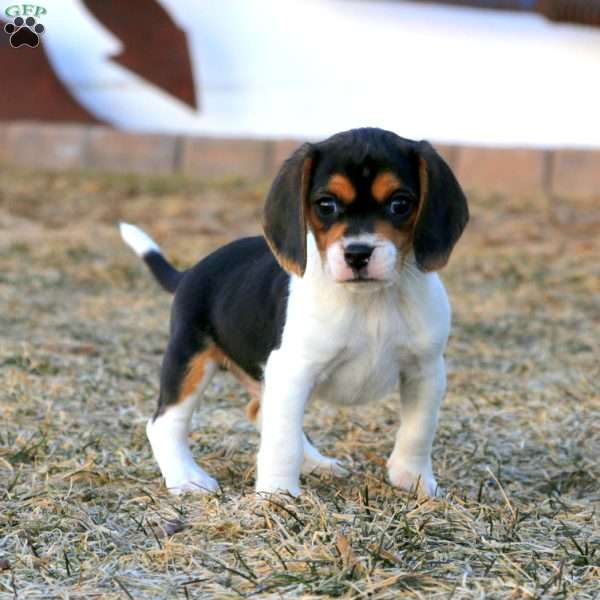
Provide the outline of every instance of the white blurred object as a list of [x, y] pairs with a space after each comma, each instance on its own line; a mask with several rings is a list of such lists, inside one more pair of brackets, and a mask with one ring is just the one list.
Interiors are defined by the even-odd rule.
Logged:
[[120, 41], [100, 24], [79, 0], [61, 0], [60, 12], [50, 5], [43, 21], [46, 27], [44, 45], [57, 74], [90, 113], [124, 130], [235, 136], [322, 138], [338, 131], [359, 126], [380, 126], [412, 138], [430, 138], [438, 142], [520, 146], [600, 146], [600, 29], [554, 24], [537, 15], [395, 1], [365, 0], [160, 0], [178, 26], [187, 32], [201, 108], [199, 113], [108, 58], [120, 47]]

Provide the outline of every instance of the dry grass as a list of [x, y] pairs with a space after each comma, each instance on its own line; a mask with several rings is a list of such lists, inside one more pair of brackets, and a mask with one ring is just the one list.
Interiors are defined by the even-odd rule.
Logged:
[[594, 203], [543, 199], [471, 198], [473, 221], [444, 275], [454, 307], [455, 324], [448, 351], [449, 389], [434, 450], [434, 464], [446, 498], [423, 502], [391, 488], [385, 481], [384, 459], [391, 449], [396, 422], [394, 402], [350, 409], [312, 406], [306, 428], [323, 452], [353, 461], [355, 475], [343, 481], [307, 476], [304, 496], [275, 505], [256, 500], [252, 493], [257, 436], [244, 418], [245, 394], [228, 376], [218, 376], [197, 420], [193, 452], [223, 486], [219, 496], [172, 498], [163, 489], [144, 434], [144, 422], [155, 406], [159, 362], [166, 339], [169, 297], [160, 292], [141, 264], [120, 241], [113, 223], [121, 217], [145, 226], [179, 264], [187, 264], [226, 240], [256, 230], [264, 186], [232, 181], [212, 184], [179, 180], [13, 172], [0, 171], [0, 598], [228, 598], [243, 597], [500, 598], [599, 598], [600, 553], [598, 549], [600, 350], [600, 211]]

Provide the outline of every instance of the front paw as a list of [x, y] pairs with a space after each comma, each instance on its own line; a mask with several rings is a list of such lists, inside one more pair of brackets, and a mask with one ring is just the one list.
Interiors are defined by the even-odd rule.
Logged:
[[219, 489], [219, 483], [196, 464], [188, 464], [179, 469], [177, 473], [168, 474], [165, 478], [165, 486], [172, 495], [180, 495], [188, 492], [199, 493], [216, 493]]
[[394, 486], [403, 490], [412, 492], [416, 491], [419, 496], [435, 497], [440, 495], [440, 490], [430, 467], [423, 467], [421, 468], [396, 461], [389, 460], [387, 465], [388, 467], [388, 476], [390, 483]]
[[351, 474], [350, 469], [343, 465], [339, 460], [326, 457], [321, 457], [321, 460], [315, 461], [305, 458], [302, 467], [302, 473], [307, 474], [319, 473], [320, 474], [329, 475], [340, 478], [348, 478]]
[[305, 436], [304, 439], [304, 454], [301, 472], [305, 474], [318, 473], [340, 477], [348, 477], [351, 473], [349, 469], [342, 465], [340, 461], [325, 456], [320, 453]]
[[299, 481], [288, 478], [276, 477], [260, 477], [256, 483], [256, 490], [257, 494], [273, 494], [277, 493], [288, 494], [294, 497], [298, 497], [301, 492]]

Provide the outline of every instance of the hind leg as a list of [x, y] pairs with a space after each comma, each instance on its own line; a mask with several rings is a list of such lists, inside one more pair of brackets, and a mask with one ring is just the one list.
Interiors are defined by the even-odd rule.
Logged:
[[[344, 468], [338, 460], [327, 457], [321, 454], [308, 438], [303, 432], [303, 463], [301, 468], [302, 472], [306, 474], [314, 472], [328, 474], [339, 477], [346, 477], [350, 474], [348, 470]], [[260, 430], [261, 417], [260, 406], [260, 396], [246, 386], [251, 396], [251, 400], [246, 409], [247, 415], [250, 421]]]
[[146, 429], [153, 453], [165, 481], [166, 486], [172, 494], [178, 494], [189, 491], [202, 492], [215, 492], [218, 488], [218, 482], [207, 474], [194, 460], [188, 442], [189, 427], [192, 415], [204, 390], [218, 367], [214, 354], [214, 347], [208, 346], [203, 347], [186, 335], [173, 335], [164, 358], [161, 373], [161, 385], [158, 408], [153, 418], [149, 420]]

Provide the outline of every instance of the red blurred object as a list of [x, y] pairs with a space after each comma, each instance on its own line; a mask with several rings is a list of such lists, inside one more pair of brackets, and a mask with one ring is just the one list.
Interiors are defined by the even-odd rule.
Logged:
[[508, 10], [538, 13], [553, 21], [574, 23], [595, 26], [600, 26], [600, 0], [413, 0], [419, 2], [423, 2], [501, 10]]
[[6, 21], [0, 20], [0, 71], [3, 81], [0, 97], [0, 120], [8, 120], [31, 119], [49, 121], [69, 121], [83, 123], [98, 123], [99, 121], [83, 107], [77, 101], [56, 75], [43, 49], [43, 42], [36, 48], [24, 47], [14, 48], [10, 45], [9, 36], [3, 31]]
[[[198, 104], [186, 33], [177, 26], [169, 15], [156, 0], [127, 0], [127, 10], [123, 10], [123, 3], [110, 0], [83, 0], [86, 6], [97, 20], [103, 23], [122, 43], [123, 49], [113, 60], [170, 95], [196, 109]], [[3, 31], [6, 21], [0, 20], [0, 70], [4, 83], [0, 98], [0, 120], [31, 119], [49, 121], [67, 121], [83, 123], [96, 123], [101, 122], [83, 107], [57, 76], [44, 50], [44, 40], [35, 48], [24, 46], [11, 48], [9, 35]]]
[[579, 23], [594, 26], [600, 26], [600, 0], [538, 0], [536, 7], [537, 11], [553, 21]]
[[168, 14], [156, 0], [127, 0], [125, 10], [123, 2], [110, 0], [84, 0], [85, 5], [123, 44], [123, 51], [112, 59], [193, 108], [198, 108], [190, 55], [185, 32], [178, 27]]

